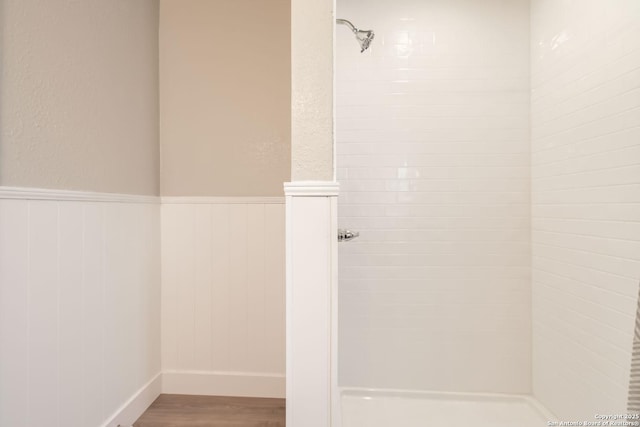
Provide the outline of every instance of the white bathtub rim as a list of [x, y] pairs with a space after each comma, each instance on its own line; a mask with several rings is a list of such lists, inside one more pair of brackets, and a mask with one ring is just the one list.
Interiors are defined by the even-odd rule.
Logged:
[[557, 417], [536, 399], [533, 395], [527, 394], [505, 393], [469, 392], [434, 391], [426, 390], [382, 389], [374, 388], [346, 387], [339, 387], [339, 391], [341, 399], [345, 397], [375, 398], [412, 399], [451, 400], [465, 401], [512, 402], [523, 402], [527, 404], [538, 413], [541, 417], [551, 421], [558, 421]]

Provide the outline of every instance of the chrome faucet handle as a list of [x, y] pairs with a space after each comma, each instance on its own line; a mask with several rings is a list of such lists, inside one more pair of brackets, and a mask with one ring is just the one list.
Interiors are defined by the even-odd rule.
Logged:
[[353, 239], [358, 237], [360, 233], [358, 232], [354, 232], [349, 230], [343, 229], [338, 229], [338, 242], [354, 240]]

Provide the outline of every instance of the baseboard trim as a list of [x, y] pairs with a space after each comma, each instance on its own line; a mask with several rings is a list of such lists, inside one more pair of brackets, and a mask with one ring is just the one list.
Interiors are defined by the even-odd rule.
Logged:
[[101, 427], [131, 426], [146, 410], [162, 392], [162, 373], [158, 373], [146, 384], [140, 389], [105, 422]]
[[29, 188], [23, 187], [12, 187], [0, 186], [0, 199], [28, 200], [61, 201], [100, 202], [133, 203], [159, 204], [160, 198], [156, 196], [92, 192], [52, 189]]
[[169, 394], [203, 395], [222, 396], [253, 397], [285, 398], [285, 376], [281, 374], [269, 374], [238, 372], [181, 371], [165, 371], [163, 374], [162, 393]]

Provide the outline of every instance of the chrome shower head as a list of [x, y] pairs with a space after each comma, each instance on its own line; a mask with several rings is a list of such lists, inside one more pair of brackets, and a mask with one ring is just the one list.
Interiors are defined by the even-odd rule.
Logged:
[[342, 24], [348, 26], [355, 35], [361, 47], [361, 53], [365, 51], [370, 46], [371, 42], [374, 38], [375, 34], [372, 30], [360, 30], [355, 27], [350, 21], [342, 19], [336, 19], [336, 24]]
[[365, 51], [370, 45], [375, 36], [374, 32], [371, 30], [358, 30], [355, 34], [357, 39], [360, 44], [361, 48], [361, 53]]

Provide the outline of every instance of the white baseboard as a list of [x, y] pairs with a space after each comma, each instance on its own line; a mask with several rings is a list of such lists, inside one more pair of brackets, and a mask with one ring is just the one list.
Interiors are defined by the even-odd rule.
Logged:
[[162, 389], [162, 373], [158, 373], [155, 377], [146, 384], [137, 392], [110, 417], [108, 421], [100, 427], [106, 427], [131, 426], [145, 411], [161, 393]]
[[252, 397], [285, 398], [285, 376], [281, 374], [269, 374], [234, 372], [180, 371], [169, 371], [163, 373], [159, 373], [139, 390], [110, 417], [101, 427], [127, 427], [132, 425], [148, 408], [160, 394], [177, 394], [223, 396]]
[[163, 374], [162, 393], [173, 394], [251, 397], [285, 398], [285, 376], [281, 374], [268, 374], [237, 372], [180, 371], [165, 371]]

